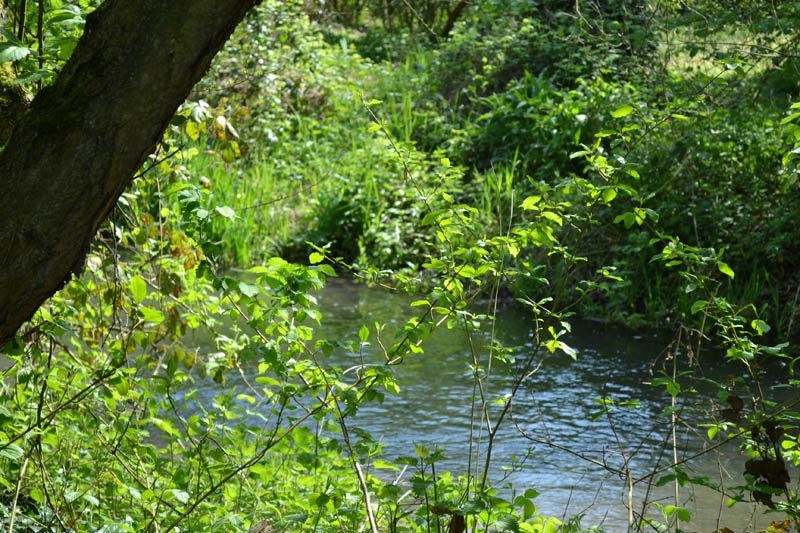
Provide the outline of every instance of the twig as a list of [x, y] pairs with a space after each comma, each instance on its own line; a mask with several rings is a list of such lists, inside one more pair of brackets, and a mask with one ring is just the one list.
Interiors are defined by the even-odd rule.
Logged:
[[8, 532], [13, 533], [14, 529], [14, 524], [15, 516], [17, 508], [17, 503], [20, 490], [25, 471], [29, 460], [27, 456], [21, 468], [15, 492], [10, 519]]
[[236, 468], [214, 484], [202, 494], [177, 518], [171, 523], [165, 531], [167, 533], [175, 528], [204, 501], [237, 474], [255, 464], [263, 458], [267, 452], [280, 442], [296, 428], [312, 416], [321, 410], [326, 405], [323, 404], [301, 417], [285, 430], [278, 438], [271, 440], [266, 446], [247, 461]]
[[42, 426], [42, 423], [47, 422], [62, 410], [72, 403], [80, 399], [114, 373], [115, 369], [110, 369], [80, 391], [54, 409], [47, 415], [12, 438], [0, 447], [0, 452], [16, 441], [23, 437], [35, 428]]

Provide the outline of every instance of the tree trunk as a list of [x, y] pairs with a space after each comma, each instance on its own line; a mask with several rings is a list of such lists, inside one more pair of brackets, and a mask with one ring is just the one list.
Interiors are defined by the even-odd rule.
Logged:
[[108, 0], [87, 17], [85, 32], [68, 63], [51, 86], [41, 91], [14, 130], [0, 157], [0, 345], [11, 338], [38, 307], [68, 281], [72, 272], [82, 270], [85, 252], [94, 234], [148, 155], [153, 151], [173, 115], [241, 19], [258, 0]]
[[452, 30], [458, 18], [466, 7], [470, 5], [471, 0], [461, 0], [453, 9], [449, 14], [448, 18], [440, 34], [440, 38], [447, 38]]

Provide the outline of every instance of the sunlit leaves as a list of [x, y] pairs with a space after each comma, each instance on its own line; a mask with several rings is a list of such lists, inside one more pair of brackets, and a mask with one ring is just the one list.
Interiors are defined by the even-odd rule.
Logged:
[[145, 281], [138, 275], [131, 278], [130, 285], [130, 289], [135, 303], [140, 304], [144, 301], [147, 293], [147, 286]]
[[629, 105], [625, 105], [616, 109], [612, 113], [612, 118], [621, 118], [625, 117], [630, 114], [634, 110], [633, 106]]
[[148, 307], [144, 306], [139, 308], [139, 312], [141, 313], [144, 320], [155, 324], [159, 324], [164, 321], [164, 315], [162, 311]]
[[5, 42], [0, 42], [0, 63], [14, 61], [19, 61], [33, 52], [26, 46], [11, 32], [4, 28], [0, 28], [0, 31], [6, 40]]
[[751, 320], [751, 327], [755, 330], [758, 335], [763, 335], [769, 332], [771, 328], [767, 323], [763, 321], [758, 319]]
[[728, 276], [732, 279], [733, 279], [735, 275], [733, 270], [725, 263], [721, 261], [717, 261], [717, 267], [720, 272]]

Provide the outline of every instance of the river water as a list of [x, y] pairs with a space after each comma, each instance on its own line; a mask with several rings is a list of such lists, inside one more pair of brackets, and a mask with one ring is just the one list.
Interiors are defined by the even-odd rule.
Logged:
[[[560, 352], [548, 357], [514, 401], [512, 415], [499, 432], [492, 451], [491, 479], [506, 496], [533, 488], [541, 494], [534, 501], [542, 514], [563, 518], [583, 514], [583, 526], [601, 525], [610, 532], [627, 530], [627, 493], [625, 479], [613, 470], [624, 470], [623, 451], [635, 479], [667, 464], [673, 453], [669, 417], [664, 414], [672, 399], [663, 388], [650, 384], [662, 369], [673, 371], [665, 349], [673, 338], [669, 332], [637, 332], [599, 322], [572, 320], [572, 332], [565, 341], [578, 352], [576, 361]], [[394, 369], [401, 393], [361, 409], [349, 425], [363, 428], [386, 443], [383, 454], [389, 460], [414, 454], [415, 444], [441, 447], [447, 459], [437, 464], [437, 470], [465, 474], [470, 464], [470, 416], [474, 383], [469, 368], [472, 353], [464, 331], [440, 329], [423, 345], [426, 353], [408, 358]], [[394, 335], [419, 309], [408, 306], [415, 297], [332, 278], [318, 296], [323, 325], [314, 329], [317, 338], [353, 340], [362, 325], [385, 324], [384, 343], [391, 345]], [[691, 523], [683, 525], [685, 531], [712, 532], [723, 526], [737, 532], [764, 528], [782, 515], [763, 515], [750, 504], [740, 503], [729, 510], [717, 491], [683, 487], [678, 500], [692, 513]], [[745, 457], [732, 446], [724, 446], [684, 465], [689, 476], [707, 476], [713, 482], [729, 487], [742, 484]], [[520, 358], [533, 347], [532, 317], [517, 305], [506, 304], [498, 308], [494, 336]], [[705, 449], [704, 429], [695, 432], [688, 426], [704, 422], [703, 409], [711, 407], [701, 401], [681, 415], [690, 424], [682, 424], [677, 433], [677, 453], [682, 459]], [[655, 487], [643, 481], [633, 486], [634, 509], [639, 513], [643, 500], [675, 504], [674, 485]], [[710, 350], [702, 354], [703, 375], [712, 379], [743, 375], [743, 367], [726, 366], [721, 355]], [[496, 364], [487, 386], [490, 399], [508, 392], [511, 381]], [[486, 431], [473, 433], [473, 461], [485, 461]], [[359, 356], [335, 352], [328, 363], [347, 367], [361, 363]], [[600, 398], [637, 402], [637, 407], [616, 407], [603, 415]], [[489, 332], [473, 335], [473, 347], [489, 341]], [[367, 359], [384, 360], [375, 346], [367, 348]], [[687, 368], [685, 356], [678, 356], [679, 371]], [[492, 418], [499, 412], [499, 406], [489, 412]], [[522, 467], [510, 469], [524, 460]]]

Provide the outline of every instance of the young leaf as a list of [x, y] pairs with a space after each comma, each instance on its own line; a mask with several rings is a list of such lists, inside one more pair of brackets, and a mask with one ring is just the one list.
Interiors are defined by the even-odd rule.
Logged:
[[718, 269], [724, 274], [728, 276], [733, 279], [735, 274], [733, 270], [725, 263], [721, 261], [717, 263], [717, 265]]
[[142, 278], [138, 276], [134, 276], [130, 282], [130, 289], [134, 300], [136, 304], [141, 304], [146, 296], [147, 292], [147, 287], [145, 282]]
[[626, 116], [630, 114], [634, 109], [631, 105], [626, 105], [619, 108], [612, 112], [612, 118], [621, 118]]
[[145, 321], [150, 322], [156, 324], [163, 322], [164, 318], [164, 314], [160, 311], [152, 308], [146, 307], [142, 307], [140, 310], [142, 314]]

